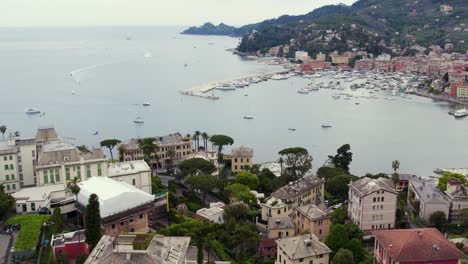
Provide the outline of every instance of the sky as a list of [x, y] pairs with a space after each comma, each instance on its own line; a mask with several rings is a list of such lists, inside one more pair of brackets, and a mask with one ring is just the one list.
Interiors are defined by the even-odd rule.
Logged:
[[318, 7], [325, 5], [342, 3], [348, 5], [352, 4], [356, 0], [0, 0], [0, 27], [45, 27], [134, 25], [200, 25], [208, 21], [215, 23], [223, 22], [230, 25], [241, 25], [258, 22], [266, 19], [273, 18], [286, 14], [294, 15], [307, 13]]

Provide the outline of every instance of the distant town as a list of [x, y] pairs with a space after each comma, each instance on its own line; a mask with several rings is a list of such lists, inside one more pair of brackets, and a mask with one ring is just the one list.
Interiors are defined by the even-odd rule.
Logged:
[[[325, 264], [370, 263], [464, 263], [468, 249], [468, 207], [467, 172], [443, 170], [435, 178], [401, 173], [399, 160], [389, 161], [388, 171], [380, 174], [352, 175], [348, 170], [353, 158], [351, 144], [338, 145], [336, 153], [330, 153], [328, 161], [311, 175], [313, 157], [302, 147], [289, 147], [278, 152], [278, 160], [261, 164], [255, 163], [255, 150], [226, 135], [212, 135], [199, 131], [189, 134], [174, 133], [168, 135], [126, 140], [108, 139], [102, 141], [99, 148], [69, 144], [53, 127], [39, 128], [34, 138], [21, 137], [19, 132], [7, 133], [8, 128], [1, 125], [0, 170], [1, 262], [6, 263], [270, 263], [320, 263]], [[311, 61], [303, 53], [301, 68], [327, 62], [319, 60]], [[375, 67], [385, 60], [365, 60]], [[389, 60], [393, 66], [397, 61]]]

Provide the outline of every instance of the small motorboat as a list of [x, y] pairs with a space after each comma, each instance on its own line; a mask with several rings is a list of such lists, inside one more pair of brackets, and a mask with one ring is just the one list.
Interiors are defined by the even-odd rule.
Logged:
[[27, 114], [39, 114], [41, 113], [40, 109], [31, 107], [25, 110], [26, 115]]
[[146, 102], [145, 101], [142, 105], [146, 107], [146, 106], [150, 106], [150, 103]]
[[71, 92], [72, 96], [73, 95], [76, 93], [73, 89]]
[[331, 128], [332, 126], [332, 125], [327, 123], [323, 123], [322, 126], [322, 128]]
[[289, 131], [296, 131], [296, 129], [294, 128], [288, 128]]
[[144, 120], [139, 117], [138, 117], [132, 122], [139, 124], [140, 124], [144, 123]]
[[251, 115], [244, 115], [243, 118], [246, 119], [251, 120], [249, 119], [253, 119], [255, 118]]
[[355, 102], [355, 105], [359, 105], [360, 103], [359, 102]]

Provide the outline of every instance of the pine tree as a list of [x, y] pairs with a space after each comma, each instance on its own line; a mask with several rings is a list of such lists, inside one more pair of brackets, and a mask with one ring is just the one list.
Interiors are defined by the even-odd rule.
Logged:
[[53, 212], [53, 216], [52, 216], [54, 224], [56, 234], [57, 233], [62, 233], [63, 231], [63, 218], [61, 213], [61, 209], [59, 208], [55, 208]]
[[101, 227], [100, 206], [97, 194], [92, 193], [89, 198], [88, 203], [86, 207], [86, 214], [85, 233], [86, 241], [89, 245], [91, 251], [96, 246], [102, 236], [101, 231]]

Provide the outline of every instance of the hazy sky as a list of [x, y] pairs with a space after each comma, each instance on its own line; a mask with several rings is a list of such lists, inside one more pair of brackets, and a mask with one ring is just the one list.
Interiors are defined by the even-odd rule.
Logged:
[[323, 5], [343, 3], [349, 5], [356, 0], [0, 0], [0, 27], [47, 26], [80, 26], [103, 25], [198, 25], [208, 21], [216, 23], [223, 22], [233, 25], [241, 25], [279, 16], [285, 14], [303, 14]]

